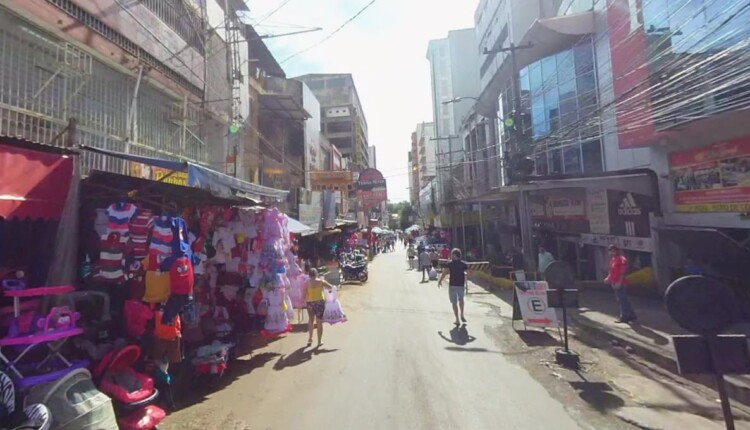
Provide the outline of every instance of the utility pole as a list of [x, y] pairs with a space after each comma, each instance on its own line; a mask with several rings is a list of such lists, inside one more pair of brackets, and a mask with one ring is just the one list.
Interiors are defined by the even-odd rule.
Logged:
[[[510, 177], [510, 169], [515, 169], [519, 167], [516, 163], [511, 162], [514, 158], [518, 160], [522, 160], [521, 147], [519, 140], [519, 132], [523, 133], [524, 124], [517, 124], [521, 118], [521, 92], [518, 80], [518, 71], [516, 59], [516, 51], [534, 47], [531, 43], [517, 46], [512, 42], [509, 47], [490, 50], [486, 49], [482, 52], [486, 55], [493, 55], [503, 52], [508, 52], [510, 57], [512, 74], [511, 79], [513, 94], [513, 107], [514, 111], [512, 117], [513, 121], [512, 126], [521, 128], [512, 133], [508, 152], [510, 155], [506, 169]], [[517, 205], [520, 222], [521, 237], [525, 264], [528, 269], [534, 266], [534, 262], [536, 258], [533, 248], [532, 242], [533, 238], [532, 223], [527, 193], [522, 188], [519, 192], [519, 200]]]

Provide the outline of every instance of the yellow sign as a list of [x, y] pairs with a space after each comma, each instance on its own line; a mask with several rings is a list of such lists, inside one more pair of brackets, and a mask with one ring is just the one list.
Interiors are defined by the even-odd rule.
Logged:
[[188, 187], [188, 173], [183, 171], [177, 171], [151, 166], [142, 163], [132, 162], [130, 164], [130, 176], [145, 179], [163, 182], [169, 184]]
[[712, 212], [750, 212], [750, 203], [709, 203], [705, 204], [680, 204], [675, 206], [677, 212], [703, 213]]

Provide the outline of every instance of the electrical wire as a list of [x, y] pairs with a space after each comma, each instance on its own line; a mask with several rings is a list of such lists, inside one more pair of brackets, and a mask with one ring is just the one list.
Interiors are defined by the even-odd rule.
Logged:
[[268, 19], [279, 11], [290, 2], [292, 1], [290, 0], [283, 0], [278, 6], [267, 13], [258, 19], [253, 25], [256, 26], [260, 25]]
[[357, 18], [373, 5], [377, 0], [371, 0], [365, 5], [356, 13], [328, 35], [322, 39], [315, 43], [302, 50], [295, 53], [289, 56], [279, 63], [282, 64], [317, 47], [333, 37], [333, 36], [339, 32], [346, 26]]

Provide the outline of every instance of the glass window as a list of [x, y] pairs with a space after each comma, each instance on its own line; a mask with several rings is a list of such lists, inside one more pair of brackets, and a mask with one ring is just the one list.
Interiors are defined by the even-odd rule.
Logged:
[[532, 126], [533, 134], [534, 138], [540, 138], [546, 136], [548, 132], [548, 128], [546, 122], [546, 118], [543, 97], [540, 96], [533, 99], [532, 104]]
[[580, 148], [578, 144], [574, 144], [574, 145], [564, 148], [563, 152], [564, 172], [566, 174], [574, 174], [582, 172]]
[[537, 154], [535, 158], [535, 171], [537, 175], [546, 175], [549, 173], [548, 168], [547, 152], [542, 152]]
[[542, 73], [542, 80], [543, 78], [542, 87], [545, 88], [552, 88], [557, 86], [557, 75], [556, 58], [554, 55], [545, 58], [541, 61]]
[[704, 34], [705, 15], [703, 11], [703, 0], [669, 0], [669, 26], [671, 35], [671, 45], [674, 52], [696, 52], [696, 48], [704, 38]]
[[601, 141], [597, 139], [592, 141], [586, 142], [581, 145], [582, 149], [583, 167], [585, 173], [597, 173], [603, 171]]
[[645, 30], [647, 34], [660, 34], [669, 32], [669, 19], [668, 0], [651, 0], [643, 2], [642, 8]]
[[545, 119], [549, 126], [549, 131], [554, 133], [560, 129], [560, 117], [559, 96], [556, 88], [552, 88], [551, 90], [546, 91], [544, 95], [545, 115]]
[[590, 43], [585, 43], [577, 46], [573, 48], [575, 65], [576, 75], [582, 75], [591, 72], [593, 72], [594, 68], [593, 56], [592, 47]]
[[558, 149], [550, 149], [550, 157], [549, 174], [559, 174], [563, 173], [562, 153], [562, 149], [556, 148]]
[[541, 66], [539, 62], [532, 64], [529, 68], [530, 90], [532, 94], [537, 94], [541, 93], [542, 83], [542, 73]]

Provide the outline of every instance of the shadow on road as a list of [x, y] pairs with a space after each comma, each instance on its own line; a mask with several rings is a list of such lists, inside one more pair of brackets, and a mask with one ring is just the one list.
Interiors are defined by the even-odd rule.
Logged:
[[522, 330], [516, 332], [519, 337], [527, 346], [532, 347], [560, 346], [559, 340], [551, 336], [548, 332], [544, 331], [530, 330]]
[[669, 344], [669, 340], [665, 337], [654, 331], [646, 327], [641, 325], [637, 322], [633, 322], [635, 323], [631, 323], [631, 328], [638, 334], [642, 336], [646, 337], [650, 339], [657, 345], [665, 345]]
[[172, 390], [175, 395], [175, 400], [180, 410], [202, 402], [212, 393], [220, 390], [228, 386], [241, 377], [249, 373], [256, 368], [260, 368], [280, 354], [267, 352], [253, 355], [250, 359], [236, 359], [229, 362], [228, 369], [221, 378], [215, 379], [201, 380], [201, 378], [196, 378], [192, 368], [187, 361], [175, 368], [169, 370], [173, 375]]
[[494, 351], [484, 348], [466, 347], [450, 346], [445, 348], [446, 350], [456, 352], [464, 352], [485, 353], [489, 353], [497, 354], [501, 353], [498, 351]]
[[288, 367], [292, 367], [300, 365], [311, 360], [314, 355], [325, 354], [335, 352], [338, 350], [336, 349], [312, 348], [302, 347], [288, 355], [279, 357], [273, 367], [273, 370], [280, 371]]
[[584, 379], [583, 381], [573, 381], [569, 382], [572, 388], [576, 390], [580, 398], [590, 405], [596, 410], [601, 413], [625, 406], [625, 401], [621, 398], [613, 393], [613, 389], [608, 383], [602, 382], [591, 382]]
[[451, 329], [449, 333], [450, 338], [445, 336], [442, 331], [438, 332], [439, 336], [446, 341], [460, 346], [465, 345], [476, 340], [475, 337], [470, 335], [467, 329], [465, 324], [461, 326], [457, 326]]

